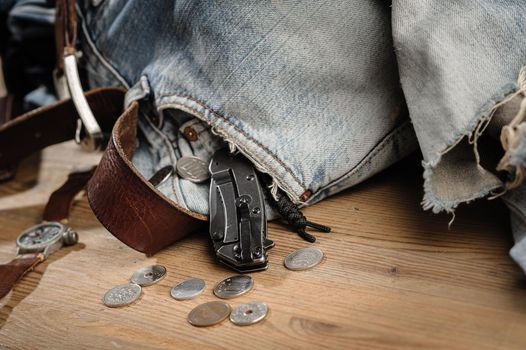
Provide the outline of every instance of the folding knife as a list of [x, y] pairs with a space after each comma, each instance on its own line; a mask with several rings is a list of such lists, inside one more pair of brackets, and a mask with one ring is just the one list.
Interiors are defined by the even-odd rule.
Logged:
[[209, 197], [210, 219], [210, 234], [216, 255], [219, 261], [240, 272], [250, 272], [264, 270], [268, 267], [267, 250], [274, 246], [274, 242], [267, 238], [267, 225], [264, 196], [255, 170], [251, 163], [240, 153], [231, 154], [224, 148], [215, 153], [208, 168], [211, 174], [211, 180]]

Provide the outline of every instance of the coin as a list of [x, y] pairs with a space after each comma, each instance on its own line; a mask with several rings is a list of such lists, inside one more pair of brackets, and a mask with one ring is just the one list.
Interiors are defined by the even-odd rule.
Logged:
[[228, 317], [230, 313], [231, 309], [229, 305], [224, 302], [220, 301], [214, 301], [199, 305], [189, 312], [187, 320], [191, 324], [200, 327], [211, 326], [219, 323]]
[[114, 287], [106, 292], [102, 300], [103, 304], [109, 307], [119, 307], [128, 305], [132, 303], [137, 300], [140, 296], [142, 292], [142, 288], [138, 285], [133, 283], [126, 284]]
[[205, 284], [204, 280], [196, 278], [191, 278], [193, 279], [188, 279], [181, 282], [173, 286], [170, 293], [173, 298], [177, 300], [184, 300], [191, 299], [201, 294], [205, 288]]
[[154, 173], [148, 181], [155, 187], [159, 186], [171, 176], [174, 170], [174, 168], [170, 165], [169, 165], [160, 169], [155, 173]]
[[242, 326], [250, 325], [259, 322], [265, 318], [268, 312], [268, 307], [265, 303], [259, 302], [253, 302], [249, 303], [240, 305], [233, 309], [230, 315], [231, 322], [237, 325]]
[[198, 183], [206, 181], [210, 178], [210, 174], [208, 168], [208, 164], [204, 161], [196, 157], [192, 157], [186, 156], [180, 158], [177, 162], [176, 167], [177, 173], [183, 178], [192, 182]]
[[223, 299], [227, 299], [236, 297], [244, 294], [248, 292], [252, 289], [253, 285], [253, 280], [250, 276], [244, 275], [236, 275], [225, 279], [217, 284], [214, 289], [214, 294], [218, 297]]
[[135, 283], [141, 286], [148, 286], [158, 282], [164, 278], [166, 274], [166, 268], [161, 265], [153, 265], [151, 266], [143, 267], [134, 273], [131, 278], [131, 282]]
[[291, 270], [306, 270], [315, 266], [321, 262], [323, 258], [324, 254], [320, 249], [316, 248], [304, 248], [295, 251], [291, 253], [285, 258], [284, 263], [285, 267]]

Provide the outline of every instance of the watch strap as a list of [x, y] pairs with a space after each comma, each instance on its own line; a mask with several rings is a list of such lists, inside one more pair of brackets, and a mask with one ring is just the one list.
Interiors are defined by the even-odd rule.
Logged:
[[31, 253], [27, 254], [20, 255], [8, 263], [0, 265], [0, 299], [6, 296], [20, 278], [24, 276], [27, 272], [31, 271], [37, 264], [44, 260], [42, 253]]
[[93, 167], [86, 171], [81, 171], [70, 173], [65, 183], [59, 188], [52, 193], [44, 210], [43, 219], [45, 221], [53, 221], [66, 223], [69, 216], [71, 206], [76, 195], [85, 188], [87, 183], [94, 173], [95, 167]]
[[[69, 175], [67, 180], [62, 186], [52, 193], [45, 208], [43, 217], [45, 221], [63, 221], [68, 218], [71, 205], [77, 193], [84, 189], [87, 183], [93, 174], [94, 168], [87, 171], [74, 172]], [[7, 264], [0, 265], [0, 299], [9, 293], [17, 281], [36, 266], [40, 262], [44, 260], [44, 255], [41, 253], [23, 254], [18, 256]]]

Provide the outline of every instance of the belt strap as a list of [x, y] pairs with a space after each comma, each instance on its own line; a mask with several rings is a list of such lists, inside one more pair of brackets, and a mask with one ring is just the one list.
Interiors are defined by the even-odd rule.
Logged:
[[54, 3], [56, 4], [55, 21], [55, 38], [57, 62], [56, 67], [58, 70], [58, 74], [62, 74], [64, 68], [63, 63], [63, 56], [65, 51], [75, 52], [75, 50], [77, 27], [77, 18], [75, 10], [75, 1], [71, 0], [58, 0]]
[[[110, 131], [116, 119], [111, 138], [101, 161], [87, 187], [88, 199], [95, 214], [102, 224], [115, 236], [130, 247], [147, 254], [152, 254], [201, 227], [208, 218], [204, 215], [191, 212], [170, 201], [156, 189], [136, 170], [131, 161], [135, 150], [138, 110], [138, 103], [133, 103], [118, 119], [117, 115], [121, 114], [125, 90], [117, 88], [96, 88], [85, 93], [87, 100], [103, 131]], [[72, 101], [68, 99], [27, 113], [5, 124], [0, 127], [0, 167], [17, 162], [18, 160], [50, 145], [73, 139], [76, 128], [76, 121], [79, 117]]]
[[75, 172], [70, 173], [65, 183], [59, 188], [52, 193], [44, 210], [43, 220], [49, 222], [51, 221], [60, 222], [64, 224], [68, 221], [70, 209], [76, 195], [84, 189], [94, 173], [95, 168], [94, 166], [91, 170]]
[[[66, 100], [30, 111], [0, 126], [0, 168], [13, 163], [31, 154], [48, 146], [73, 139], [75, 134], [78, 114], [71, 100]], [[102, 128], [108, 133], [111, 129], [117, 117], [121, 112], [124, 94], [124, 90], [115, 88], [96, 88], [86, 93], [86, 97]]]
[[31, 253], [29, 254], [25, 254], [16, 258], [8, 263], [0, 265], [0, 276], [3, 278], [0, 278], [0, 300], [9, 293], [17, 281], [22, 277], [28, 272], [32, 270], [35, 266], [43, 260], [42, 254], [38, 253]]
[[131, 161], [136, 145], [137, 117], [138, 105], [135, 101], [119, 118], [114, 127], [111, 140], [98, 166], [92, 179], [88, 184], [88, 198], [91, 207], [97, 217], [109, 231], [126, 244], [137, 250], [150, 255], [178, 240], [189, 233], [198, 229], [208, 218], [204, 215], [192, 212], [181, 207], [174, 202], [167, 200], [153, 185], [137, 172]]

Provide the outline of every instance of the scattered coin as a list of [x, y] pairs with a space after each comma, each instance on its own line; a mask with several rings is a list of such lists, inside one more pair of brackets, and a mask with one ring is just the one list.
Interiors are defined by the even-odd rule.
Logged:
[[134, 273], [131, 278], [131, 282], [135, 283], [141, 286], [148, 286], [158, 282], [164, 278], [166, 274], [166, 268], [161, 265], [153, 265], [151, 266], [143, 267]]
[[173, 166], [169, 165], [158, 170], [149, 180], [149, 181], [154, 187], [158, 187], [160, 185], [170, 177], [174, 171], [174, 170]]
[[185, 156], [178, 159], [176, 166], [177, 172], [181, 177], [192, 182], [198, 183], [206, 181], [210, 178], [210, 174], [208, 168], [208, 164], [204, 161], [199, 158], [195, 157], [191, 157]]
[[302, 248], [291, 253], [285, 258], [284, 263], [285, 267], [291, 270], [306, 270], [311, 268], [315, 266], [321, 262], [323, 258], [324, 254], [320, 249], [316, 248]]
[[109, 307], [119, 307], [128, 305], [132, 303], [137, 300], [140, 296], [142, 292], [142, 288], [138, 285], [133, 283], [126, 284], [114, 287], [106, 292], [103, 298], [103, 304]]
[[252, 303], [243, 304], [238, 306], [231, 311], [230, 318], [231, 322], [237, 325], [242, 326], [250, 325], [259, 322], [265, 318], [268, 312], [268, 307], [265, 303], [261, 302], [250, 302]]
[[236, 297], [244, 294], [248, 292], [252, 289], [253, 285], [253, 280], [250, 276], [244, 275], [236, 275], [225, 279], [217, 284], [214, 289], [214, 294], [218, 297], [223, 299], [227, 299]]
[[200, 327], [211, 326], [219, 323], [228, 317], [230, 313], [231, 309], [229, 305], [224, 302], [220, 301], [214, 301], [199, 305], [192, 310], [191, 311], [188, 316], [188, 322], [193, 325]]
[[204, 280], [196, 278], [191, 278], [193, 279], [188, 279], [181, 282], [173, 286], [171, 290], [171, 295], [174, 299], [179, 300], [186, 300], [191, 299], [201, 294], [205, 288], [205, 284]]

